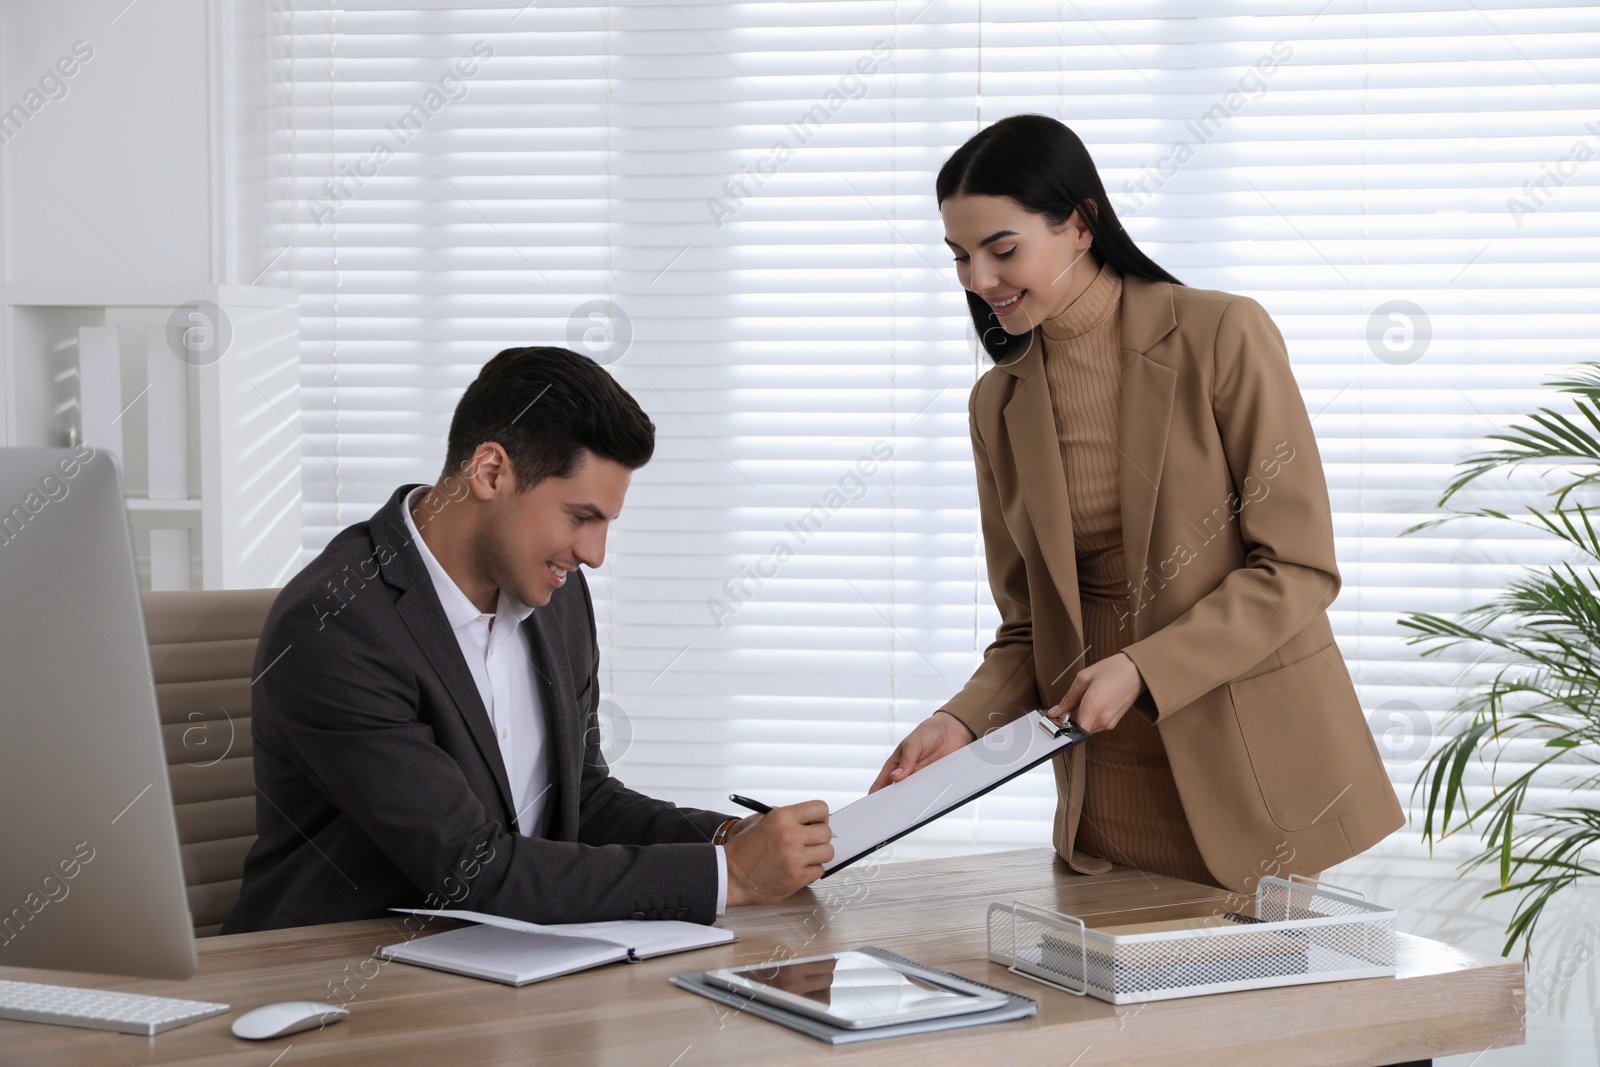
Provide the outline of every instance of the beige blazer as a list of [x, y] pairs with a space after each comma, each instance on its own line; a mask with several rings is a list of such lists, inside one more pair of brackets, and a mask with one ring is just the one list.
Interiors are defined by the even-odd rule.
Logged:
[[[1405, 823], [1325, 612], [1339, 590], [1329, 498], [1313, 431], [1279, 331], [1261, 306], [1249, 298], [1124, 277], [1119, 444], [1122, 530], [1130, 598], [1128, 654], [1149, 686], [1133, 706], [1157, 724], [1193, 835], [1210, 871], [1228, 888], [1248, 893], [1262, 874], [1317, 873], [1368, 848]], [[972, 389], [969, 411], [989, 580], [1003, 621], [978, 670], [945, 708], [981, 735], [1030, 709], [1051, 707], [1062, 698], [1086, 656], [1067, 486], [1037, 332], [1026, 354], [987, 371]], [[1083, 788], [1083, 746], [1056, 762], [1059, 803], [1053, 842], [1080, 871], [1104, 866], [1073, 852]]]

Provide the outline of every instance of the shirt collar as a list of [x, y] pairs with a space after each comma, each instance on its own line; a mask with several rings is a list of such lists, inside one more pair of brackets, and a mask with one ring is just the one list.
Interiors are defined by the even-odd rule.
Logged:
[[[468, 626], [484, 616], [463, 592], [436, 558], [421, 535], [412, 514], [413, 508], [430, 487], [424, 484], [412, 490], [403, 501], [402, 511], [407, 530], [417, 548], [452, 630]], [[513, 617], [520, 625], [535, 609], [522, 603], [502, 589], [498, 593], [496, 615]]]

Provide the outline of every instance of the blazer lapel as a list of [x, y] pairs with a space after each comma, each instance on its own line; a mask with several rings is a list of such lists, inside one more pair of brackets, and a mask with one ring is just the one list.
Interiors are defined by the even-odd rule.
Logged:
[[[1119, 428], [1121, 515], [1125, 568], [1129, 582], [1142, 585], [1149, 555], [1151, 534], [1169, 433], [1177, 379], [1176, 371], [1150, 359], [1145, 353], [1176, 327], [1170, 284], [1125, 277], [1122, 310], [1123, 365], [1119, 406]], [[1141, 638], [1140, 613], [1135, 613], [1135, 635]]]
[[1042, 370], [1042, 339], [1037, 332], [1027, 354], [1006, 368], [1019, 377], [1018, 385], [1003, 411], [1024, 502], [1047, 566], [1054, 578], [1082, 648], [1083, 626], [1076, 570], [1076, 555], [1066, 479], [1048, 386]]
[[562, 840], [576, 840], [584, 750], [583, 723], [566, 657], [561, 654], [562, 640], [548, 609], [535, 609], [525, 622], [541, 691], [550, 757], [548, 767], [555, 800], [554, 818], [547, 819], [548, 836]]
[[[1136, 587], [1143, 584], [1149, 557], [1151, 535], [1170, 424], [1177, 372], [1158, 364], [1137, 351], [1125, 350], [1119, 411], [1121, 522], [1126, 579]], [[1139, 628], [1140, 613], [1135, 612], [1135, 639], [1146, 636]]]
[[409, 632], [444, 685], [493, 778], [506, 815], [508, 832], [515, 832], [514, 809], [508, 775], [485, 707], [454, 635], [448, 627], [442, 607], [399, 509], [412, 486], [406, 486], [375, 516], [372, 524], [375, 543], [400, 544], [400, 548], [381, 569], [385, 580], [402, 591], [395, 605]]
[[[1121, 510], [1125, 565], [1129, 582], [1143, 581], [1176, 388], [1177, 372], [1150, 359], [1145, 353], [1177, 327], [1170, 284], [1124, 275], [1121, 340], [1123, 359], [1119, 406], [1119, 430]], [[1056, 425], [1043, 368], [1043, 336], [1036, 330], [1026, 354], [998, 367], [1014, 375], [1019, 381], [1003, 412], [1023, 497], [1047, 566], [1053, 576], [1082, 648], [1083, 628], [1069, 496]]]

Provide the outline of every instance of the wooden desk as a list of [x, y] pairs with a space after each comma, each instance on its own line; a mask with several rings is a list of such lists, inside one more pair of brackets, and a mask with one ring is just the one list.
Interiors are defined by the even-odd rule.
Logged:
[[[246, 1067], [331, 1065], [585, 1064], [624, 1067], [819, 1063], [988, 1064], [1306, 1064], [1365, 1067], [1523, 1043], [1523, 965], [1401, 934], [1398, 978], [1302, 986], [1121, 1007], [1060, 993], [986, 961], [985, 915], [989, 901], [1018, 899], [1087, 916], [1221, 897], [1218, 890], [1122, 868], [1095, 878], [1071, 875], [1044, 848], [1023, 851], [851, 869], [777, 906], [736, 910], [723, 921], [742, 938], [737, 944], [573, 975], [518, 989], [370, 958], [376, 946], [406, 939], [398, 918], [203, 940], [200, 974], [186, 982], [49, 975], [60, 982], [226, 1002], [241, 1012], [268, 1002], [307, 999], [348, 1003], [351, 1017], [335, 1026], [261, 1044], [234, 1039], [227, 1014], [150, 1038], [0, 1021], [0, 1060], [9, 1065], [231, 1064]], [[832, 1047], [767, 1022], [738, 1014], [667, 984], [673, 973], [853, 947], [870, 943], [1038, 1000], [1038, 1016], [1013, 1023]], [[0, 977], [37, 981], [45, 973], [0, 968]]]

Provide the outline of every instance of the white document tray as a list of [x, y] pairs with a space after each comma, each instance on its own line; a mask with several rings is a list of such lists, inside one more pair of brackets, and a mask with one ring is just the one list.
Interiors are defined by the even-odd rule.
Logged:
[[[1360, 895], [1292, 875], [1292, 880], [1263, 876], [1255, 894], [1256, 923], [1146, 933], [1110, 934], [1087, 928], [1081, 918], [1016, 902], [991, 904], [988, 914], [988, 958], [1017, 973], [1074, 994], [1087, 995], [1118, 1005], [1233, 991], [1395, 975], [1395, 911], [1366, 902]], [[1218, 902], [1218, 915], [1228, 912], [1228, 905]]]

